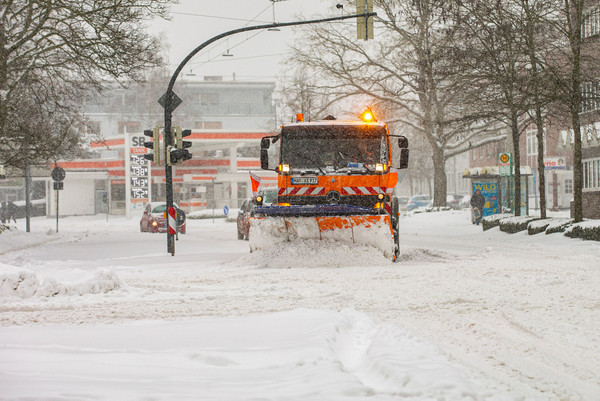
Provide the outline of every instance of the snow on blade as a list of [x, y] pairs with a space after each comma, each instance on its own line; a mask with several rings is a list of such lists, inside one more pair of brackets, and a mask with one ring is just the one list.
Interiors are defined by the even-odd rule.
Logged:
[[315, 240], [305, 239], [292, 242], [281, 242], [253, 252], [247, 259], [250, 264], [268, 268], [295, 268], [318, 267], [337, 267], [390, 265], [392, 262], [383, 255], [380, 250], [372, 246], [349, 243], [331, 240]]
[[[358, 254], [362, 253], [365, 246], [377, 249], [380, 255], [390, 259], [393, 255], [393, 240], [390, 229], [383, 216], [369, 216], [376, 221], [356, 224], [351, 219], [360, 219], [361, 217], [293, 217], [289, 218], [273, 217], [251, 219], [250, 236], [250, 251], [267, 251], [274, 247], [277, 252], [286, 252], [286, 248], [293, 247], [293, 243], [300, 242], [309, 251], [320, 253], [326, 251], [325, 257], [331, 256], [326, 253], [336, 249], [342, 252], [340, 260], [346, 259], [343, 255], [350, 251], [359, 250]], [[338, 228], [330, 229], [324, 228], [325, 224], [318, 219], [339, 219], [341, 223]], [[293, 254], [297, 250], [291, 250]]]

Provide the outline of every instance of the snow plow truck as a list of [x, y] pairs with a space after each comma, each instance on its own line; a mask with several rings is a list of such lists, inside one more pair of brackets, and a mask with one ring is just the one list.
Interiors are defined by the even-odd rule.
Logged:
[[[394, 188], [398, 182], [398, 170], [407, 169], [409, 152], [407, 137], [391, 135], [386, 124], [378, 122], [369, 108], [356, 121], [342, 121], [330, 116], [321, 121], [304, 122], [301, 114], [296, 115], [296, 122], [282, 126], [280, 134], [264, 137], [261, 141], [261, 169], [277, 171], [278, 193], [276, 202], [270, 205], [262, 205], [261, 196], [256, 197], [255, 216], [250, 219], [250, 251], [265, 249], [279, 243], [301, 239], [341, 241], [370, 245], [380, 249], [387, 258], [395, 260], [399, 257], [399, 241], [398, 237], [399, 211], [397, 200], [392, 196]], [[277, 149], [277, 164], [272, 152], [268, 151]], [[274, 163], [269, 164], [269, 152]]]

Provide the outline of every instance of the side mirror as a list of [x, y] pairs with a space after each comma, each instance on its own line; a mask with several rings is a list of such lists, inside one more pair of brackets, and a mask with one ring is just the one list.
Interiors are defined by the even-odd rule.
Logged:
[[398, 169], [404, 169], [408, 168], [409, 156], [409, 149], [403, 147], [400, 151], [400, 157], [398, 165]]
[[408, 139], [406, 137], [402, 136], [398, 138], [398, 144], [399, 148], [404, 149], [408, 149], [409, 145], [408, 143]]
[[263, 148], [261, 148], [260, 155], [261, 169], [266, 170], [270, 169], [269, 168], [269, 159], [268, 150]]
[[261, 151], [264, 150], [268, 150], [270, 146], [270, 139], [268, 138], [262, 138], [260, 143]]

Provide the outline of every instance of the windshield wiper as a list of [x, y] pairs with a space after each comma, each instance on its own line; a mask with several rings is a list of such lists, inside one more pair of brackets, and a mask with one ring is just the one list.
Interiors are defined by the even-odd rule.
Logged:
[[301, 154], [299, 154], [295, 155], [311, 162], [312, 163], [314, 163], [314, 167], [315, 167], [320, 171], [322, 175], [325, 175], [325, 173], [322, 168], [318, 166], [318, 162], [306, 156]]

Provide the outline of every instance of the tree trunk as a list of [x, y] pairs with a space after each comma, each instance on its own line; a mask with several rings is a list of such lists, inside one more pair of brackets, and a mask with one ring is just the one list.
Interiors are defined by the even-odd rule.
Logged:
[[579, 112], [574, 106], [571, 111], [574, 134], [573, 166], [573, 197], [574, 203], [573, 218], [575, 222], [580, 222], [583, 220], [582, 199], [583, 180], [582, 157], [582, 149]]
[[433, 200], [434, 198], [433, 207], [441, 207], [446, 206], [447, 183], [447, 179], [445, 171], [445, 160], [444, 153], [443, 149], [439, 148], [434, 148], [434, 152], [432, 156], [434, 173], [433, 192]]
[[573, 64], [571, 79], [571, 89], [572, 93], [571, 112], [574, 135], [573, 166], [573, 184], [574, 206], [573, 217], [575, 222], [580, 222], [583, 220], [582, 201], [583, 178], [582, 159], [582, 151], [580, 119], [579, 115], [581, 102], [581, 29], [583, 6], [583, 0], [574, 0], [569, 4], [572, 8], [572, 16], [569, 21], [572, 29], [570, 38]]
[[520, 165], [521, 167], [520, 158], [520, 146], [519, 142], [520, 134], [518, 124], [518, 113], [513, 111], [511, 115], [511, 129], [513, 145], [514, 182], [514, 196], [513, 200], [514, 210], [514, 216], [521, 216], [521, 182]]
[[[537, 146], [538, 155], [537, 159], [538, 163], [539, 183], [538, 187], [540, 196], [540, 217], [545, 220], [546, 216], [546, 207], [545, 176], [544, 153], [544, 140], [543, 121], [541, 108], [538, 106], [536, 106], [536, 118], [537, 132], [538, 148]], [[537, 93], [535, 97], [538, 97]]]

